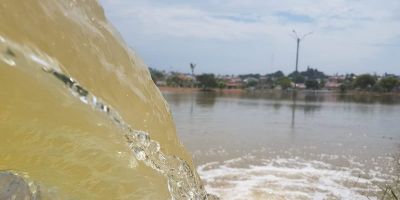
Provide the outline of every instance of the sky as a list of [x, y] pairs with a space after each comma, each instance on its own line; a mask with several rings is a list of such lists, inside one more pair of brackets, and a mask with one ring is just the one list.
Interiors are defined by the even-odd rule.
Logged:
[[308, 66], [316, 68], [329, 74], [358, 73], [391, 73], [400, 74], [400, 0], [238, 0], [100, 0], [108, 18], [131, 48], [141, 57], [148, 66], [161, 70], [185, 72], [190, 72], [189, 64], [193, 61], [196, 65], [195, 73], [235, 74], [256, 73], [266, 74], [280, 70], [286, 73], [294, 72], [296, 53], [296, 42], [293, 30], [301, 37], [306, 34], [312, 32], [300, 42], [299, 70], [305, 70]]

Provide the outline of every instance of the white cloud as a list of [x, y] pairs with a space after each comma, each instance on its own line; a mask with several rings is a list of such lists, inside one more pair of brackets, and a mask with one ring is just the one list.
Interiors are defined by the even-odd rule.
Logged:
[[[324, 66], [332, 72], [349, 70], [344, 66], [353, 66], [361, 71], [373, 71], [372, 66], [362, 60], [369, 60], [374, 55], [384, 55], [387, 48], [383, 45], [375, 45], [397, 42], [400, 35], [399, 17], [400, 1], [396, 0], [387, 0], [383, 1], [373, 0], [322, 0], [318, 1], [310, 0], [285, 0], [279, 1], [251, 0], [207, 0], [199, 2], [180, 1], [142, 0], [131, 1], [127, 0], [102, 0], [111, 19], [126, 37], [141, 35], [143, 39], [160, 38], [169, 38], [177, 39], [181, 38], [194, 44], [200, 41], [213, 43], [217, 40], [238, 43], [253, 40], [268, 41], [269, 45], [264, 48], [267, 53], [276, 51], [289, 54], [284, 56], [276, 56], [275, 62], [281, 65], [291, 66], [293, 40], [288, 36], [293, 28], [302, 32], [314, 31], [314, 35], [305, 41], [306, 46], [302, 59], [306, 63], [310, 63], [317, 66]], [[391, 65], [376, 61], [384, 66], [388, 71], [394, 69], [393, 62]], [[310, 20], [296, 20], [296, 16], [303, 16]], [[250, 54], [251, 49], [244, 49], [243, 54]], [[218, 61], [222, 68], [227, 68], [222, 61]]]
[[240, 20], [236, 21], [228, 18], [224, 18], [220, 16], [228, 16], [223, 13], [213, 13], [191, 7], [183, 6], [174, 6], [144, 5], [140, 7], [134, 7], [124, 8], [120, 12], [119, 18], [131, 19], [128, 23], [140, 24], [143, 31], [149, 34], [155, 34], [168, 35], [176, 37], [196, 38], [205, 39], [219, 39], [226, 40], [250, 37], [254, 34], [264, 34], [265, 30], [259, 23], [248, 23]]

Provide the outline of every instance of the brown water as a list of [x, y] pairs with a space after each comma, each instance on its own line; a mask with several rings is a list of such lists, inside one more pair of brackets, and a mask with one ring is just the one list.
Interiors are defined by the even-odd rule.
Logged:
[[[93, 0], [34, 0], [24, 1], [2, 0], [0, 7], [0, 170], [10, 170], [22, 175], [39, 189], [42, 199], [204, 199], [208, 198], [193, 164], [190, 155], [177, 138], [175, 128], [168, 106], [150, 78], [147, 68], [124, 43], [105, 18], [102, 8]], [[232, 96], [199, 93], [195, 94], [165, 94], [172, 107], [180, 136], [195, 158], [199, 173], [206, 182], [208, 190], [226, 199], [364, 199], [368, 196], [374, 198], [379, 184], [389, 180], [394, 172], [390, 164], [392, 154], [396, 153], [399, 139], [399, 109], [397, 98], [377, 99], [368, 97], [354, 98], [325, 95], [299, 95], [297, 99], [287, 95], [259, 96]]]
[[224, 199], [376, 199], [382, 185], [398, 173], [392, 157], [400, 152], [400, 96], [379, 97], [367, 95], [342, 95], [330, 93], [299, 93], [295, 96], [289, 93], [229, 95], [216, 93], [199, 93], [187, 94], [163, 93], [171, 107], [180, 137], [185, 145], [194, 156], [194, 161], [200, 166], [198, 170], [202, 178], [206, 181], [208, 190], [219, 195]]
[[1, 0], [0, 6], [0, 170], [11, 170], [24, 175], [39, 187], [42, 199], [171, 199], [206, 198], [206, 194], [191, 161], [191, 157], [185, 150], [176, 136], [174, 124], [168, 107], [161, 94], [152, 82], [147, 68], [124, 43], [105, 18], [103, 10], [95, 0], [33, 0], [25, 1]]

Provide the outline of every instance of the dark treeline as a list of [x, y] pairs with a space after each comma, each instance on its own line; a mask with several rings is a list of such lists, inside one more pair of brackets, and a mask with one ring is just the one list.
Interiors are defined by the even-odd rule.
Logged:
[[316, 90], [324, 89], [333, 90], [338, 90], [342, 92], [351, 91], [391, 92], [400, 91], [400, 80], [398, 76], [384, 73], [386, 74], [380, 76], [371, 74], [362, 74], [360, 75], [350, 74], [329, 76], [319, 70], [308, 67], [305, 71], [291, 73], [286, 75], [281, 71], [277, 71], [273, 73], [265, 74], [242, 74], [237, 76], [231, 75], [217, 75], [210, 73], [195, 75], [192, 69], [192, 74], [186, 74], [175, 72], [166, 72], [151, 68], [150, 69], [151, 76], [155, 83], [160, 86], [181, 87], [193, 87], [202, 88], [206, 90], [217, 88], [224, 89], [224, 88], [233, 89], [253, 89], [257, 90], [276, 89], [285, 90], [293, 88], [301, 89]]

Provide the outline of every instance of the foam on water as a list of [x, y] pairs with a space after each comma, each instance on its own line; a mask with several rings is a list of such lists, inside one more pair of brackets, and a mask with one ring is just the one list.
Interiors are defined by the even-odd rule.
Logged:
[[[391, 177], [379, 171], [373, 170], [366, 170], [361, 168], [362, 164], [357, 162], [354, 166], [344, 167], [339, 167], [325, 162], [314, 160], [306, 160], [298, 157], [290, 158], [260, 159], [250, 156], [234, 159], [222, 162], [212, 162], [198, 167], [198, 171], [201, 177], [206, 183], [206, 189], [224, 199], [313, 199], [317, 200], [324, 199], [350, 199], [354, 200], [377, 199], [377, 193], [380, 191], [379, 186], [387, 181]], [[252, 166], [246, 163], [257, 163]]]

